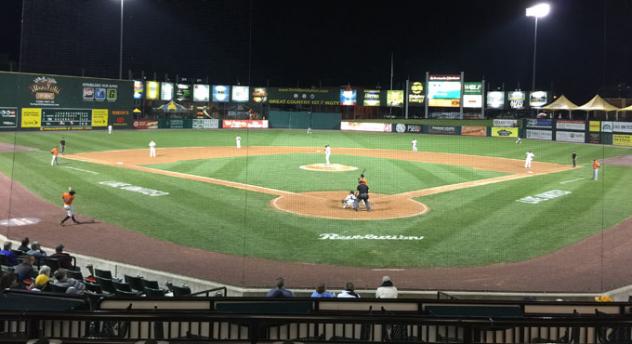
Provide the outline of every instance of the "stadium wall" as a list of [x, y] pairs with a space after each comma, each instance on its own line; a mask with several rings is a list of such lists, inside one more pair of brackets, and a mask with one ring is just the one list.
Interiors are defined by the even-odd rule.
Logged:
[[304, 129], [310, 128], [315, 129], [323, 129], [336, 130], [340, 129], [341, 117], [341, 113], [319, 112], [301, 112], [279, 111], [270, 111], [269, 116], [269, 120], [270, 128]]

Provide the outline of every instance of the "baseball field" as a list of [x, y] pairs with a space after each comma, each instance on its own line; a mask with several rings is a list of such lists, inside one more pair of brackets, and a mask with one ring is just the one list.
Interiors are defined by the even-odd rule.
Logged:
[[[629, 166], [608, 163], [632, 152], [621, 147], [528, 140], [516, 145], [513, 139], [476, 137], [317, 131], [308, 135], [302, 130], [228, 130], [198, 131], [184, 130], [92, 132], [35, 132], [1, 133], [0, 172], [20, 184], [46, 202], [59, 207], [59, 218], [63, 217], [59, 196], [70, 186], [77, 191], [76, 209], [79, 219], [111, 224], [179, 247], [271, 261], [379, 269], [469, 268], [525, 261], [541, 257], [606, 232], [632, 215], [632, 204], [629, 200], [632, 171]], [[361, 171], [367, 176], [374, 211], [342, 209], [341, 200], [353, 189]], [[64, 137], [68, 147], [58, 166], [51, 166], [49, 150]], [[599, 181], [592, 181], [592, 159], [604, 160]], [[536, 155], [531, 173], [523, 168], [524, 155], [530, 149]], [[324, 166], [324, 145], [331, 144], [333, 168]], [[157, 143], [158, 157], [149, 159], [147, 145], [151, 139]], [[418, 138], [419, 152], [411, 152], [410, 140]], [[571, 152], [578, 154], [578, 167], [571, 167]], [[235, 148], [235, 136], [241, 136], [242, 149]], [[38, 208], [29, 209], [37, 218]]]

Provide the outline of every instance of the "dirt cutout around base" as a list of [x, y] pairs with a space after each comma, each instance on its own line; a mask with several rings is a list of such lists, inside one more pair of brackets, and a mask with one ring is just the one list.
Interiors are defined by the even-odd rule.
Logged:
[[16, 145], [8, 143], [0, 143], [0, 153], [22, 152], [27, 152], [35, 150], [34, 148], [18, 145]]
[[354, 171], [358, 169], [357, 167], [340, 164], [328, 164], [320, 163], [318, 164], [302, 165], [298, 168], [305, 170], [311, 171], [326, 172], [345, 172]]
[[603, 162], [604, 165], [612, 165], [625, 166], [632, 167], [632, 155], [625, 155], [623, 156], [618, 156], [604, 159]]
[[271, 206], [281, 211], [303, 216], [345, 220], [385, 220], [417, 216], [428, 212], [429, 208], [413, 198], [456, 190], [568, 170], [573, 167], [553, 163], [533, 162], [532, 173], [524, 169], [522, 160], [493, 157], [446, 153], [424, 152], [378, 149], [338, 148], [334, 149], [331, 158], [334, 162], [336, 155], [362, 156], [384, 159], [404, 160], [436, 164], [462, 166], [480, 170], [495, 171], [509, 174], [503, 176], [440, 186], [392, 195], [384, 195], [370, 194], [373, 205], [373, 212], [357, 212], [342, 208], [341, 201], [348, 191], [332, 192], [313, 192], [297, 193], [254, 185], [153, 168], [141, 165], [160, 164], [188, 160], [249, 156], [277, 155], [282, 154], [313, 154], [315, 147], [252, 146], [239, 149], [232, 147], [190, 147], [158, 149], [157, 158], [149, 157], [147, 149], [94, 152], [66, 155], [66, 159], [83, 161], [209, 183], [238, 189], [280, 196], [271, 202]]

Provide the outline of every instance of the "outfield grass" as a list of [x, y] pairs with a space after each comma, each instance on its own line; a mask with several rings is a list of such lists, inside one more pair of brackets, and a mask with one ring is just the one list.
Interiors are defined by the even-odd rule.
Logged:
[[[598, 182], [589, 181], [591, 159], [627, 154], [632, 151], [626, 148], [525, 140], [519, 146], [510, 139], [421, 135], [335, 132], [317, 132], [308, 136], [301, 130], [236, 131], [226, 130], [204, 131], [161, 130], [157, 131], [119, 131], [110, 136], [103, 132], [0, 133], [0, 142], [13, 142], [36, 149], [30, 152], [0, 154], [0, 171], [13, 177], [51, 203], [58, 205], [59, 194], [71, 185], [78, 191], [77, 208], [80, 215], [94, 217], [126, 228], [180, 244], [212, 251], [282, 260], [359, 266], [386, 267], [474, 266], [523, 260], [557, 250], [614, 225], [632, 214], [632, 204], [629, 200], [629, 187], [632, 183], [632, 169], [606, 165], [604, 178]], [[398, 220], [352, 222], [301, 217], [271, 210], [268, 205], [273, 196], [164, 176], [74, 161], [63, 161], [60, 167], [49, 167], [49, 150], [64, 135], [69, 152], [96, 151], [115, 149], [142, 148], [153, 138], [160, 147], [213, 146], [232, 146], [236, 135], [242, 136], [242, 145], [311, 146], [356, 147], [408, 150], [412, 136], [418, 137], [420, 150], [485, 155], [521, 159], [527, 149], [533, 149], [537, 160], [569, 164], [571, 152], [576, 151], [582, 166], [570, 171], [484, 186], [418, 198], [433, 209], [428, 215]], [[321, 155], [302, 154], [294, 156], [255, 157], [182, 162], [162, 167], [196, 174], [205, 175], [296, 191], [307, 190], [302, 181], [313, 173], [292, 168], [305, 162], [320, 162]], [[486, 177], [483, 172], [444, 166], [382, 159], [334, 156], [350, 163], [367, 165], [372, 186], [387, 193], [448, 183], [461, 179], [474, 179]], [[326, 241], [318, 239], [320, 233], [424, 235], [422, 241]], [[307, 178], [315, 190], [348, 189], [358, 172], [333, 176]], [[168, 192], [170, 196], [150, 197], [97, 184], [105, 180], [119, 181]], [[520, 198], [555, 189], [571, 191], [570, 195], [535, 205], [515, 202]], [[68, 166], [94, 171], [96, 175], [67, 168]], [[559, 182], [582, 178], [566, 185]]]

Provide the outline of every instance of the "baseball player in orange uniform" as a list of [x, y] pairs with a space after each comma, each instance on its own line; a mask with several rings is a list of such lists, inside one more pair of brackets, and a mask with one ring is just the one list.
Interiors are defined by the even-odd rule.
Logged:
[[598, 180], [598, 176], [599, 172], [600, 164], [599, 160], [593, 160], [593, 165], [592, 163], [593, 171], [593, 180]]
[[50, 152], [51, 152], [52, 155], [51, 166], [58, 165], [58, 159], [59, 151], [57, 147], [53, 147]]
[[65, 222], [69, 219], [73, 219], [71, 220], [76, 224], [80, 224], [80, 222], [75, 218], [74, 214], [74, 210], [72, 204], [74, 200], [75, 196], [75, 192], [74, 190], [70, 190], [67, 192], [63, 193], [62, 198], [64, 205], [64, 209], [66, 213], [66, 214], [65, 218], [59, 224], [63, 226]]

